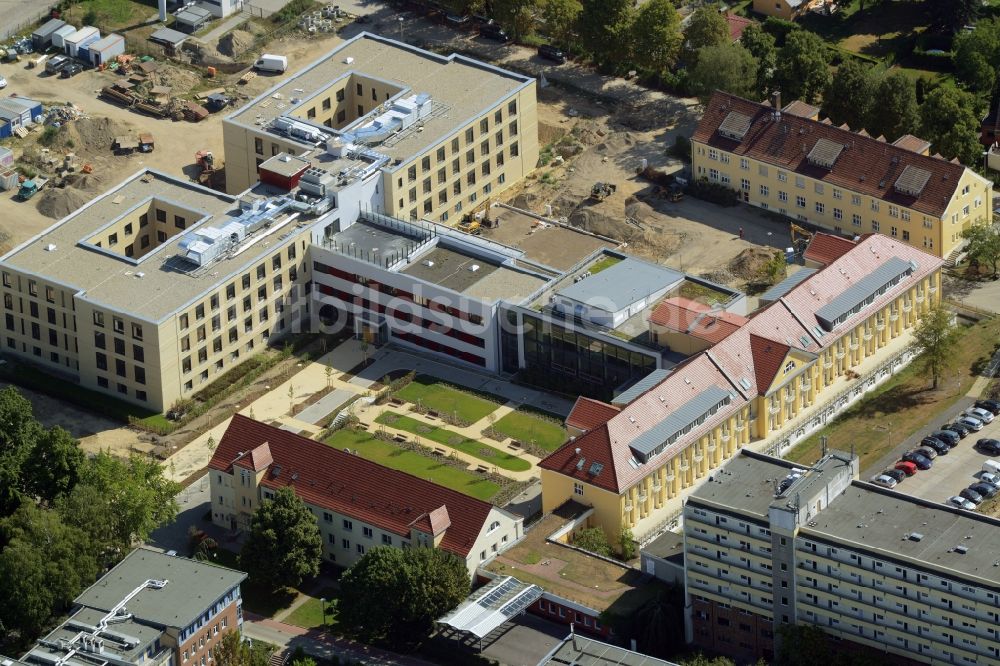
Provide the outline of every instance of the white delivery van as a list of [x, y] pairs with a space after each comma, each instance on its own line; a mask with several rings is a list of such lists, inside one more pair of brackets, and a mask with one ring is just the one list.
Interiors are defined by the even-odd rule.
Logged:
[[1000, 475], [1000, 462], [993, 460], [986, 460], [983, 464], [982, 471]]
[[259, 71], [279, 73], [284, 73], [287, 68], [287, 57], [282, 55], [268, 54], [263, 54], [254, 64], [254, 68]]

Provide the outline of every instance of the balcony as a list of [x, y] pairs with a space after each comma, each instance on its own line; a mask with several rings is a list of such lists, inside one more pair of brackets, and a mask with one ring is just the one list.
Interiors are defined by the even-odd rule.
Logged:
[[826, 369], [830, 369], [833, 365], [833, 361], [829, 357], [825, 357], [823, 363], [823, 368]]
[[899, 312], [897, 311], [892, 311], [889, 317], [891, 322], [896, 322], [899, 318]]
[[913, 307], [912, 302], [907, 301], [903, 304], [902, 308], [905, 313], [907, 313], [911, 312]]
[[674, 481], [676, 477], [674, 473], [669, 471], [666, 475], [666, 481], [668, 482], [672, 482]]
[[785, 395], [785, 399], [784, 397], [786, 403], [793, 403], [795, 400], [795, 394], [791, 392], [790, 392]]
[[876, 323], [876, 330], [880, 332], [884, 330], [886, 325], [884, 320], [883, 319], [879, 319]]
[[925, 296], [923, 292], [918, 292], [916, 296], [916, 302], [919, 303], [923, 303], [925, 299]]
[[774, 415], [779, 413], [781, 409], [780, 404], [770, 403], [768, 410], [769, 414]]
[[722, 442], [726, 442], [730, 441], [731, 437], [730, 433], [724, 431], [721, 436], [721, 440]]
[[866, 330], [863, 335], [863, 339], [866, 343], [870, 341], [873, 337], [873, 333], [870, 331]]
[[624, 509], [626, 513], [631, 512], [633, 509], [633, 503], [630, 501], [626, 501]]
[[836, 359], [841, 360], [845, 357], [846, 353], [843, 349], [838, 349], [836, 352]]
[[711, 443], [707, 445], [707, 452], [710, 453], [714, 452], [717, 448], [718, 448], [716, 444], [712, 443]]
[[928, 290], [930, 294], [934, 294], [936, 293], [938, 289], [937, 286], [933, 285], [931, 285]]
[[807, 381], [809, 382], [803, 382], [800, 387], [802, 391], [810, 391], [812, 386], [811, 381]]
[[638, 494], [638, 500], [641, 504], [642, 503], [646, 502], [648, 496], [645, 492]]
[[679, 470], [683, 473], [685, 473], [690, 470], [690, 464], [685, 461], [680, 464]]
[[659, 493], [661, 492], [663, 487], [662, 484], [658, 483], [654, 483], [652, 487], [653, 492], [655, 493]]

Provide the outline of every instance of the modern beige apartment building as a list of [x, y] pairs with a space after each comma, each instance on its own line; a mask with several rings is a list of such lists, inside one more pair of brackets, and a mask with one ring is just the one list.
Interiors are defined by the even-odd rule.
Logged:
[[343, 44], [226, 117], [223, 125], [228, 192], [238, 194], [258, 181], [258, 166], [282, 152], [305, 158], [338, 179], [347, 172], [365, 170], [378, 173], [377, 186], [359, 203], [363, 208], [404, 219], [426, 219], [441, 223], [455, 222], [534, 170], [538, 156], [535, 80], [457, 54], [442, 56], [390, 39], [364, 33]]
[[826, 251], [810, 253], [828, 263], [820, 271], [801, 270], [766, 295], [770, 303], [745, 318], [705, 309], [693, 313], [691, 304], [671, 297], [660, 302], [650, 316], [651, 335], [675, 347], [698, 352], [669, 369], [656, 370], [608, 403], [581, 399], [566, 420], [582, 432], [540, 462], [544, 511], [549, 512], [570, 499], [595, 508], [589, 525], [602, 527], [611, 539], [627, 527], [640, 542], [665, 527], [683, 495], [743, 448], [795, 443], [890, 375], [891, 367], [860, 380], [879, 360], [900, 359], [909, 330], [940, 301], [941, 259], [885, 235], [868, 235], [857, 242], [829, 243], [822, 233], [813, 240]]
[[779, 627], [791, 624], [820, 626], [837, 644], [837, 649], [870, 648], [883, 663], [1000, 664], [1000, 569], [996, 566], [1000, 545], [1000, 520], [919, 499], [857, 480], [859, 459], [846, 453], [830, 452], [813, 465], [797, 467], [788, 461], [743, 451], [689, 497], [684, 510], [685, 569], [689, 642], [745, 660], [773, 657]]
[[64, 376], [86, 388], [107, 393], [152, 410], [164, 410], [268, 345], [268, 340], [291, 330], [293, 316], [303, 315], [306, 299], [297, 300], [296, 309], [286, 309], [286, 299], [309, 278], [308, 249], [309, 230], [293, 212], [249, 194], [239, 199], [154, 171], [141, 171], [0, 259], [4, 305], [3, 352], [27, 360], [54, 374]]
[[846, 235], [881, 233], [946, 258], [962, 248], [962, 231], [977, 223], [991, 222], [992, 182], [957, 162], [929, 155], [930, 143], [907, 134], [893, 143], [819, 119], [819, 109], [797, 101], [782, 108], [779, 94], [770, 106], [716, 91], [692, 138], [693, 177], [728, 186], [740, 192], [743, 202]]
[[476, 498], [368, 460], [349, 450], [342, 451], [320, 442], [236, 414], [209, 462], [212, 522], [229, 530], [249, 530], [254, 512], [280, 488], [290, 487], [314, 513], [323, 539], [323, 558], [342, 567], [348, 567], [372, 548], [382, 546], [402, 548], [431, 547], [447, 551], [464, 560], [472, 577], [478, 567], [513, 545], [523, 536], [523, 518]]

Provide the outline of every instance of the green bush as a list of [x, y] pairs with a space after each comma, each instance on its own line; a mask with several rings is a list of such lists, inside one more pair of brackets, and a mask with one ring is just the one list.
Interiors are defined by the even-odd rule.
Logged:
[[795, 30], [801, 29], [793, 22], [775, 17], [768, 17], [763, 24], [763, 30], [772, 35], [775, 39], [776, 47], [782, 47], [788, 34]]
[[59, 129], [52, 126], [46, 126], [38, 141], [42, 145], [48, 147], [54, 144], [59, 135]]
[[725, 206], [736, 206], [739, 202], [739, 193], [736, 191], [720, 183], [711, 182], [704, 178], [692, 182], [688, 189], [688, 193], [693, 197], [708, 201], [715, 204]]
[[314, 0], [292, 0], [280, 10], [271, 16], [271, 21], [278, 24], [288, 23], [293, 21], [312, 8], [314, 4]]
[[687, 136], [678, 134], [675, 138], [673, 145], [668, 150], [669, 154], [676, 158], [690, 161], [691, 157], [691, 143]]

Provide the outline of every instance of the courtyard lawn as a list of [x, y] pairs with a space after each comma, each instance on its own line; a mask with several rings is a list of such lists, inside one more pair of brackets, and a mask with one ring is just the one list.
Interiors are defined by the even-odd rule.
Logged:
[[499, 484], [479, 477], [469, 472], [438, 461], [430, 457], [401, 448], [391, 443], [375, 438], [365, 431], [345, 428], [337, 431], [325, 440], [326, 444], [340, 449], [349, 448], [356, 450], [360, 456], [396, 470], [402, 471], [485, 501], [490, 501], [500, 490]]
[[611, 256], [607, 256], [599, 260], [592, 265], [589, 270], [592, 275], [607, 269], [621, 261], [620, 257]]
[[311, 597], [282, 620], [286, 623], [308, 629], [323, 627], [324, 616], [320, 598], [325, 598], [327, 607], [325, 617], [327, 630], [336, 625], [336, 608], [335, 589], [326, 589], [319, 594], [319, 598]]
[[[812, 463], [820, 457], [820, 436], [827, 436], [831, 447], [847, 451], [854, 445], [864, 475], [868, 466], [879, 461], [889, 450], [914, 433], [931, 425], [941, 425], [948, 407], [964, 397], [978, 377], [978, 373], [994, 352], [1000, 338], [1000, 318], [984, 321], [962, 330], [961, 336], [943, 371], [938, 390], [931, 390], [929, 379], [921, 375], [919, 357], [838, 417], [828, 426], [794, 447], [785, 457], [793, 462]], [[891, 443], [888, 428], [891, 427]]]
[[392, 412], [385, 412], [375, 420], [379, 423], [412, 433], [418, 436], [447, 446], [477, 458], [489, 464], [511, 471], [528, 471], [532, 465], [527, 461], [476, 440], [470, 439], [452, 431], [427, 424], [412, 418]]
[[483, 419], [497, 408], [498, 403], [487, 399], [452, 387], [429, 375], [417, 375], [413, 381], [395, 394], [399, 399], [416, 404], [439, 413], [453, 414], [463, 421], [471, 424]]
[[[288, 587], [275, 591], [258, 584], [248, 578], [241, 586], [241, 592], [244, 610], [269, 618], [273, 617], [278, 612], [289, 607], [297, 596], [297, 592], [294, 588]], [[238, 563], [238, 553], [219, 547], [213, 553], [212, 563], [232, 569], [245, 571]]]
[[554, 421], [537, 416], [525, 411], [513, 411], [498, 420], [493, 427], [497, 432], [523, 443], [531, 443], [547, 451], [553, 451], [563, 444], [567, 438], [566, 430], [560, 425]]

